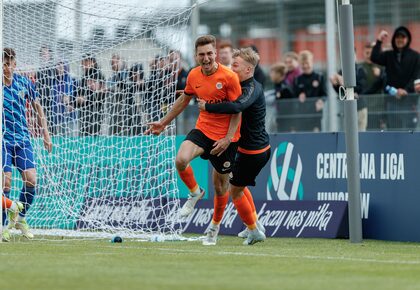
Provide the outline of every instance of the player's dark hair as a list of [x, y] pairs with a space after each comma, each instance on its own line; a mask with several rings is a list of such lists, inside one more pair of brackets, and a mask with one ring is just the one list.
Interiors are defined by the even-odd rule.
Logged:
[[216, 38], [212, 35], [205, 35], [203, 36], [198, 37], [195, 43], [195, 49], [196, 51], [199, 46], [203, 46], [208, 44], [212, 44], [215, 49], [216, 47]]
[[16, 54], [14, 50], [15, 49], [9, 48], [4, 48], [3, 51], [3, 60], [15, 60], [16, 58]]

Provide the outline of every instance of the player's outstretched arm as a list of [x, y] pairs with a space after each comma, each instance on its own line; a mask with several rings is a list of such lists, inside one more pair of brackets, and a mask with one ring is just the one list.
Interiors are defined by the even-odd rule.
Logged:
[[171, 109], [162, 119], [157, 122], [154, 122], [148, 123], [149, 129], [148, 129], [143, 133], [147, 135], [150, 134], [156, 135], [160, 135], [161, 133], [169, 123], [179, 115], [188, 105], [188, 104], [192, 98], [192, 96], [183, 93], [175, 102]]
[[228, 131], [225, 137], [216, 141], [213, 145], [214, 148], [211, 150], [210, 154], [220, 156], [229, 146], [241, 121], [241, 117], [242, 113], [238, 113], [231, 116], [229, 127]]

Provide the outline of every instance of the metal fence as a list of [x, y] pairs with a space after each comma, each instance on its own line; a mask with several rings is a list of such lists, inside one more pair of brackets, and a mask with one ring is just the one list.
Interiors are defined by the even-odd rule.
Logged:
[[[230, 40], [235, 47], [254, 45], [258, 48], [261, 59], [260, 66], [267, 75], [265, 87], [267, 91], [267, 127], [270, 132], [311, 131], [319, 131], [341, 130], [343, 126], [342, 106], [327, 79], [340, 68], [338, 53], [339, 47], [336, 23], [331, 31], [331, 25], [336, 19], [333, 3], [342, 3], [336, 0], [307, 0], [303, 1], [293, 0], [213, 0], [202, 3], [198, 10], [197, 30], [197, 34], [211, 33], [221, 40]], [[358, 61], [363, 60], [365, 43], [375, 41], [379, 31], [385, 29], [392, 35], [396, 27], [404, 24], [412, 33], [411, 49], [420, 50], [420, 0], [352, 0], [356, 57]], [[273, 86], [268, 75], [271, 65], [284, 59], [284, 52], [293, 51], [298, 53], [303, 50], [310, 50], [314, 55], [314, 65], [315, 71], [325, 76], [327, 91], [322, 110], [313, 111], [315, 100], [308, 99], [303, 105], [297, 100], [271, 100], [270, 90]], [[366, 105], [367, 115], [365, 123], [366, 130], [418, 130], [418, 117], [417, 95], [410, 95], [401, 100], [395, 100], [393, 96], [385, 95], [360, 96]], [[195, 112], [192, 105], [181, 119], [184, 120], [186, 114], [191, 121]], [[384, 48], [391, 48], [389, 40], [384, 43]], [[332, 42], [330, 34], [334, 34]], [[183, 127], [178, 130], [183, 133]], [[327, 46], [327, 37], [330, 41]]]
[[[279, 100], [275, 99], [273, 91], [266, 91], [267, 110], [266, 121], [266, 128], [269, 133], [298, 132], [313, 132], [326, 131], [326, 122], [328, 111], [328, 103], [327, 98], [309, 98], [303, 103], [296, 99], [289, 99]], [[377, 95], [365, 95], [360, 97], [364, 102], [367, 113], [366, 120], [364, 121], [360, 119], [364, 118], [362, 114], [359, 115], [359, 123], [365, 123], [364, 128], [359, 128], [360, 131], [410, 131], [420, 129], [419, 119], [420, 113], [419, 94], [411, 94], [398, 101], [394, 96], [383, 94]], [[177, 134], [187, 134], [195, 125], [199, 111], [195, 102], [191, 102], [182, 114], [177, 119]], [[343, 129], [344, 116], [342, 107], [339, 107], [338, 119], [340, 123], [338, 127]], [[323, 109], [316, 111], [316, 103], [320, 100], [324, 101]]]

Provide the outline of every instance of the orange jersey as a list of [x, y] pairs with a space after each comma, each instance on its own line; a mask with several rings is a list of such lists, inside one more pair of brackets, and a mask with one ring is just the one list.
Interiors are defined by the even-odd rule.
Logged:
[[[197, 67], [191, 70], [188, 76], [184, 93], [188, 95], [196, 95], [198, 98], [210, 103], [231, 102], [236, 100], [241, 94], [241, 88], [238, 76], [232, 71], [223, 65], [219, 64], [216, 72], [208, 76], [203, 74], [200, 66]], [[228, 130], [232, 114], [218, 114], [201, 111], [196, 124], [196, 128], [203, 132], [207, 137], [213, 140], [218, 140], [225, 137], [228, 131]], [[234, 142], [238, 141], [240, 136], [240, 127], [239, 125], [232, 140]]]

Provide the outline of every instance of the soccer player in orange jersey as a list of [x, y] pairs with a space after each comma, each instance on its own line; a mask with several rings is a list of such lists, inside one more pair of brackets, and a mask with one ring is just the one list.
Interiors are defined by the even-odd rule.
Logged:
[[[227, 114], [217, 114], [206, 112], [200, 112], [195, 129], [189, 132], [179, 149], [176, 158], [176, 167], [181, 178], [191, 192], [187, 201], [180, 210], [180, 215], [185, 218], [191, 214], [197, 202], [204, 194], [204, 190], [199, 187], [195, 179], [190, 163], [195, 158], [199, 156], [210, 161], [213, 167], [213, 180], [215, 191], [213, 220], [206, 232], [206, 237], [203, 241], [203, 245], [215, 245], [224, 210], [228, 201], [228, 175], [231, 171], [237, 148], [237, 142], [240, 136], [239, 126], [240, 122], [240, 114], [231, 115]], [[231, 70], [215, 61], [216, 55], [216, 40], [214, 36], [206, 35], [198, 38], [195, 43], [195, 55], [198, 66], [190, 71], [184, 92], [175, 102], [171, 110], [160, 121], [149, 123], [150, 128], [145, 133], [159, 135], [172, 120], [183, 111], [194, 96], [209, 103], [216, 103], [234, 101], [242, 94], [238, 76]]]
[[215, 104], [208, 103], [203, 100], [199, 100], [199, 107], [201, 111], [224, 114], [228, 113], [235, 114], [242, 111], [241, 137], [238, 143], [238, 149], [232, 171], [232, 176], [230, 180], [230, 194], [240, 217], [247, 226], [247, 230], [240, 233], [240, 236], [247, 238], [244, 243], [246, 245], [251, 245], [265, 240], [264, 228], [263, 225], [258, 223], [256, 209], [250, 192], [245, 186], [255, 186], [255, 181], [258, 174], [270, 159], [271, 151], [269, 141], [269, 136], [265, 129], [266, 103], [263, 88], [253, 77], [255, 69], [259, 60], [259, 55], [250, 48], [244, 48], [233, 53], [233, 59], [232, 70], [237, 73], [241, 82], [242, 90], [242, 94], [235, 102], [231, 102]]

